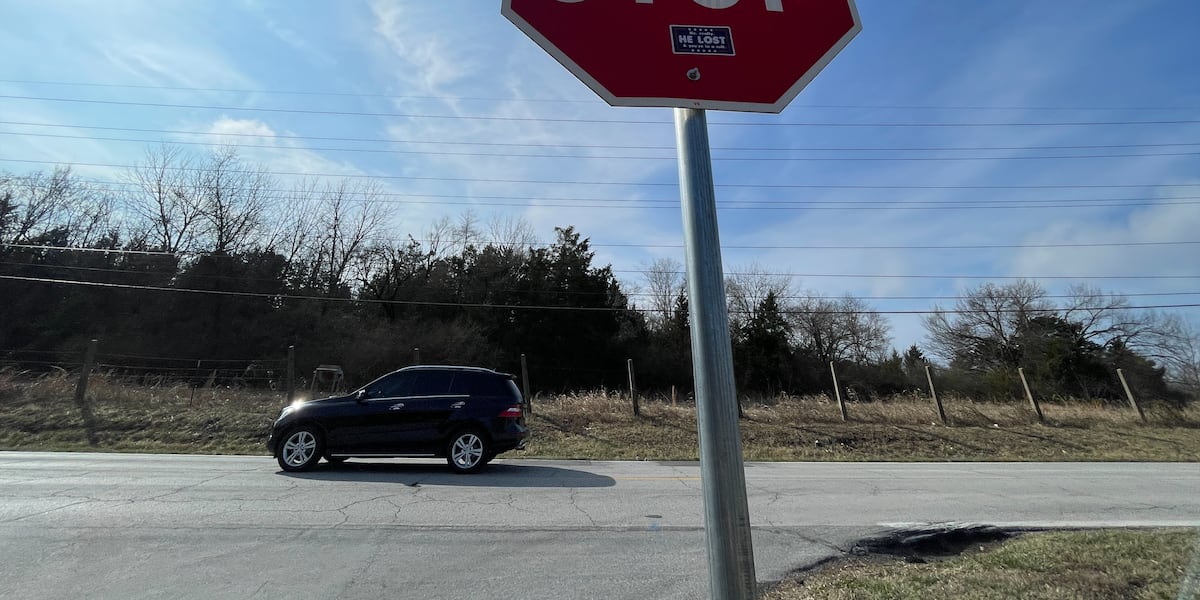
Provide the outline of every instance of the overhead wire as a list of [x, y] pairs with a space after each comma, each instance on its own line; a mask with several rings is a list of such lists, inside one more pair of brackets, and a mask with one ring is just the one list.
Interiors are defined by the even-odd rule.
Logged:
[[[226, 132], [99, 126], [0, 120], [1, 125], [67, 129], [73, 129], [231, 138], [262, 138], [286, 140], [327, 141], [362, 143], [502, 147], [626, 150], [657, 150], [675, 152], [675, 146], [661, 145], [633, 145], [508, 142], [489, 140], [420, 140], [393, 138], [376, 138], [299, 135], [273, 132], [269, 134], [241, 132]], [[762, 152], [804, 152], [811, 151], [834, 152], [938, 152], [963, 151], [1077, 150], [1129, 149], [1138, 148], [1192, 147], [1200, 146], [1200, 142], [1163, 142], [1159, 143], [1120, 144], [1083, 144], [1020, 146], [1002, 145], [980, 146], [869, 146], [789, 147], [767, 146], [728, 146], [714, 145], [711, 149], [715, 151]]]
[[[297, 152], [333, 152], [464, 157], [575, 159], [609, 160], [672, 161], [678, 160], [673, 156], [602, 155], [547, 153], [538, 154], [503, 152], [454, 152], [430, 150], [281, 146], [269, 144], [219, 143], [175, 140], [147, 139], [0, 131], [0, 135], [57, 139], [74, 139], [167, 145], [186, 145], [227, 148], [247, 148]], [[1161, 157], [1200, 156], [1200, 152], [1142, 152], [1129, 153], [1018, 156], [947, 156], [825, 157], [803, 156], [781, 157], [715, 156], [711, 159], [716, 162], [935, 162], [1029, 160], [1072, 160]]]
[[[455, 308], [585, 312], [665, 312], [655, 308], [577, 307], [554, 305], [492, 304], [485, 303], [447, 302], [327, 297], [321, 296], [211, 290], [158, 286], [141, 286], [112, 283], [0, 275], [0, 280], [22, 281], [26, 282], [117, 289], [124, 289], [264, 299], [275, 301], [294, 300], [347, 303]], [[972, 314], [984, 312], [1015, 313], [1023, 312], [1056, 313], [1063, 309], [1055, 308], [1000, 309], [989, 311], [954, 309], [912, 310], [821, 311], [833, 314], [927, 315], [938, 314]], [[1074, 310], [1146, 310], [1192, 308], [1200, 308], [1200, 303], [1180, 303], [1176, 304], [1142, 305], [1134, 306], [1073, 307]], [[781, 310], [781, 314], [805, 314], [811, 311], [795, 310]]]
[[[978, 184], [974, 185], [866, 184], [780, 184], [758, 183], [717, 183], [716, 188], [791, 189], [922, 190], [1083, 189], [1172, 188], [1200, 188], [1199, 183], [1064, 184]], [[262, 174], [266, 175], [329, 178], [454, 182], [542, 185], [634, 186], [677, 187], [679, 182], [591, 181], [481, 178], [318, 173], [260, 170], [230, 170], [230, 174]], [[71, 161], [64, 163], [76, 166], [122, 169], [137, 169], [139, 165]], [[32, 164], [63, 165], [64, 161], [0, 158], [0, 162]], [[203, 171], [201, 167], [170, 166], [163, 169], [188, 172]]]
[[[0, 83], [70, 87], [79, 87], [228, 93], [245, 94], [317, 96], [365, 98], [447, 100], [473, 100], [495, 102], [511, 101], [601, 105], [597, 98], [581, 99], [557, 98], [532, 98], [464, 96], [427, 96], [379, 93], [314, 90], [284, 90], [253, 88], [223, 88], [165, 85], [133, 84], [105, 82], [74, 82], [50, 80], [0, 79]], [[1200, 107], [1176, 106], [1053, 106], [979, 105], [900, 105], [878, 104], [812, 104], [798, 103], [794, 105], [801, 108], [936, 110], [1024, 110], [1057, 111], [1183, 111], [1200, 110]]]
[[[374, 117], [416, 119], [485, 121], [521, 123], [558, 123], [611, 125], [672, 125], [669, 119], [644, 120], [634, 119], [595, 119], [482, 115], [448, 115], [413, 113], [236, 106], [73, 98], [0, 94], [0, 99], [28, 101], [159, 108], [171, 108], [233, 112], [278, 113], [312, 115]], [[762, 121], [709, 121], [709, 126], [770, 127], [785, 127], [882, 128], [892, 127], [903, 128], [1046, 127], [1172, 125], [1200, 124], [1199, 119], [1159, 119], [1155, 120], [1006, 122], [960, 122], [956, 123], [934, 122], [922, 123], [904, 122], [812, 122]]]
[[[7, 261], [0, 261], [0, 265], [36, 269], [104, 273], [126, 276], [138, 276], [157, 277], [161, 279], [174, 279], [185, 276], [188, 280], [230, 281], [287, 285], [286, 278], [251, 277], [239, 275], [225, 275], [199, 274], [190, 272], [182, 273], [176, 270], [171, 271], [91, 267], [42, 263], [22, 263]], [[606, 297], [608, 292], [594, 292], [562, 290], [517, 289], [492, 287], [487, 291], [496, 293], [537, 295], [541, 294]], [[1200, 295], [1200, 291], [1193, 292], [1168, 292], [1128, 293], [1108, 292], [1094, 295], [1108, 298], [1186, 296]], [[857, 299], [866, 300], [913, 300], [962, 300], [963, 296], [853, 296]], [[784, 294], [776, 296], [780, 299], [795, 300], [815, 300], [828, 298], [828, 296], [807, 294]], [[657, 297], [653, 292], [625, 291], [621, 294], [628, 298], [649, 297]], [[1076, 297], [1072, 295], [1046, 295], [1041, 297], [1059, 299]], [[745, 273], [730, 272], [729, 275], [740, 275]], [[1079, 277], [1073, 279], [1089, 279], [1089, 277]]]

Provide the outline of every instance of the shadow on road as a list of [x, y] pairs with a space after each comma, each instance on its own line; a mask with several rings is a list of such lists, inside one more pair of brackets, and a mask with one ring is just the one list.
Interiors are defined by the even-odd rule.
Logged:
[[388, 462], [364, 462], [350, 461], [339, 465], [321, 463], [310, 471], [291, 473], [279, 471], [278, 475], [291, 478], [312, 480], [399, 484], [412, 487], [447, 486], [476, 487], [546, 488], [583, 488], [610, 487], [616, 485], [613, 478], [579, 470], [537, 465], [523, 465], [500, 463], [490, 464], [477, 474], [462, 475], [451, 472], [445, 464], [411, 464]]

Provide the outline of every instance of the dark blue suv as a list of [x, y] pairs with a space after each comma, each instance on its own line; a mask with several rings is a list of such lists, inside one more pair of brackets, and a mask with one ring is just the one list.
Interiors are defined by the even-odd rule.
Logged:
[[285, 407], [274, 424], [267, 445], [284, 471], [300, 471], [312, 468], [322, 457], [335, 464], [350, 458], [385, 457], [444, 457], [452, 469], [463, 474], [478, 471], [499, 453], [521, 447], [528, 434], [521, 395], [511, 375], [481, 368], [452, 366], [413, 366], [392, 372], [347, 395], [300, 403]]

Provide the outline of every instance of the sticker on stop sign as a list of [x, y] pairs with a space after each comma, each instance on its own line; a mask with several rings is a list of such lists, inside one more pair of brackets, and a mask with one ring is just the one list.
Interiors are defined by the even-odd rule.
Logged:
[[502, 0], [502, 13], [607, 102], [615, 106], [657, 106], [779, 113], [862, 28], [853, 0], [671, 0]]

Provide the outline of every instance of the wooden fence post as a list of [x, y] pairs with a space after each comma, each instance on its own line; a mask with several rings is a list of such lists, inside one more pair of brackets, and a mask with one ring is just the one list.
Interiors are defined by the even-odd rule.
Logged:
[[94, 367], [98, 345], [98, 340], [92, 339], [89, 343], [86, 351], [75, 393], [75, 402], [81, 413], [89, 445], [95, 446], [99, 443], [95, 429], [96, 425], [92, 405], [87, 395], [90, 373]]
[[1147, 422], [1147, 418], [1143, 410], [1137, 402], [1125, 377], [1122, 369], [1118, 368], [1117, 371], [1118, 376], [1131, 406], [1139, 415], [1140, 418], [1143, 423]]
[[849, 419], [845, 402], [840, 392], [840, 388], [836, 373], [834, 360], [829, 362], [830, 368], [836, 400], [840, 411], [842, 421], [845, 422]]
[[287, 352], [286, 379], [286, 400], [289, 405], [294, 401], [295, 391], [295, 345], [290, 345]]
[[1022, 367], [1017, 369], [1023, 386], [1026, 397], [1040, 422], [1044, 422], [1044, 415], [1039, 402], [1032, 394]]
[[931, 367], [926, 364], [925, 370], [931, 396], [935, 403], [939, 418], [942, 425], [947, 425], [947, 420], [943, 405], [937, 396], [932, 377]]
[[672, 385], [671, 390], [671, 406], [675, 408], [677, 401], [677, 390], [675, 385]]
[[520, 355], [521, 366], [523, 393], [525, 399], [526, 411], [528, 414], [532, 415], [532, 398], [530, 394], [530, 387], [526, 357], [525, 353]]
[[627, 360], [627, 366], [630, 398], [631, 398], [633, 409], [633, 414], [636, 416], [640, 416], [640, 405], [636, 390], [634, 366], [631, 358]]

